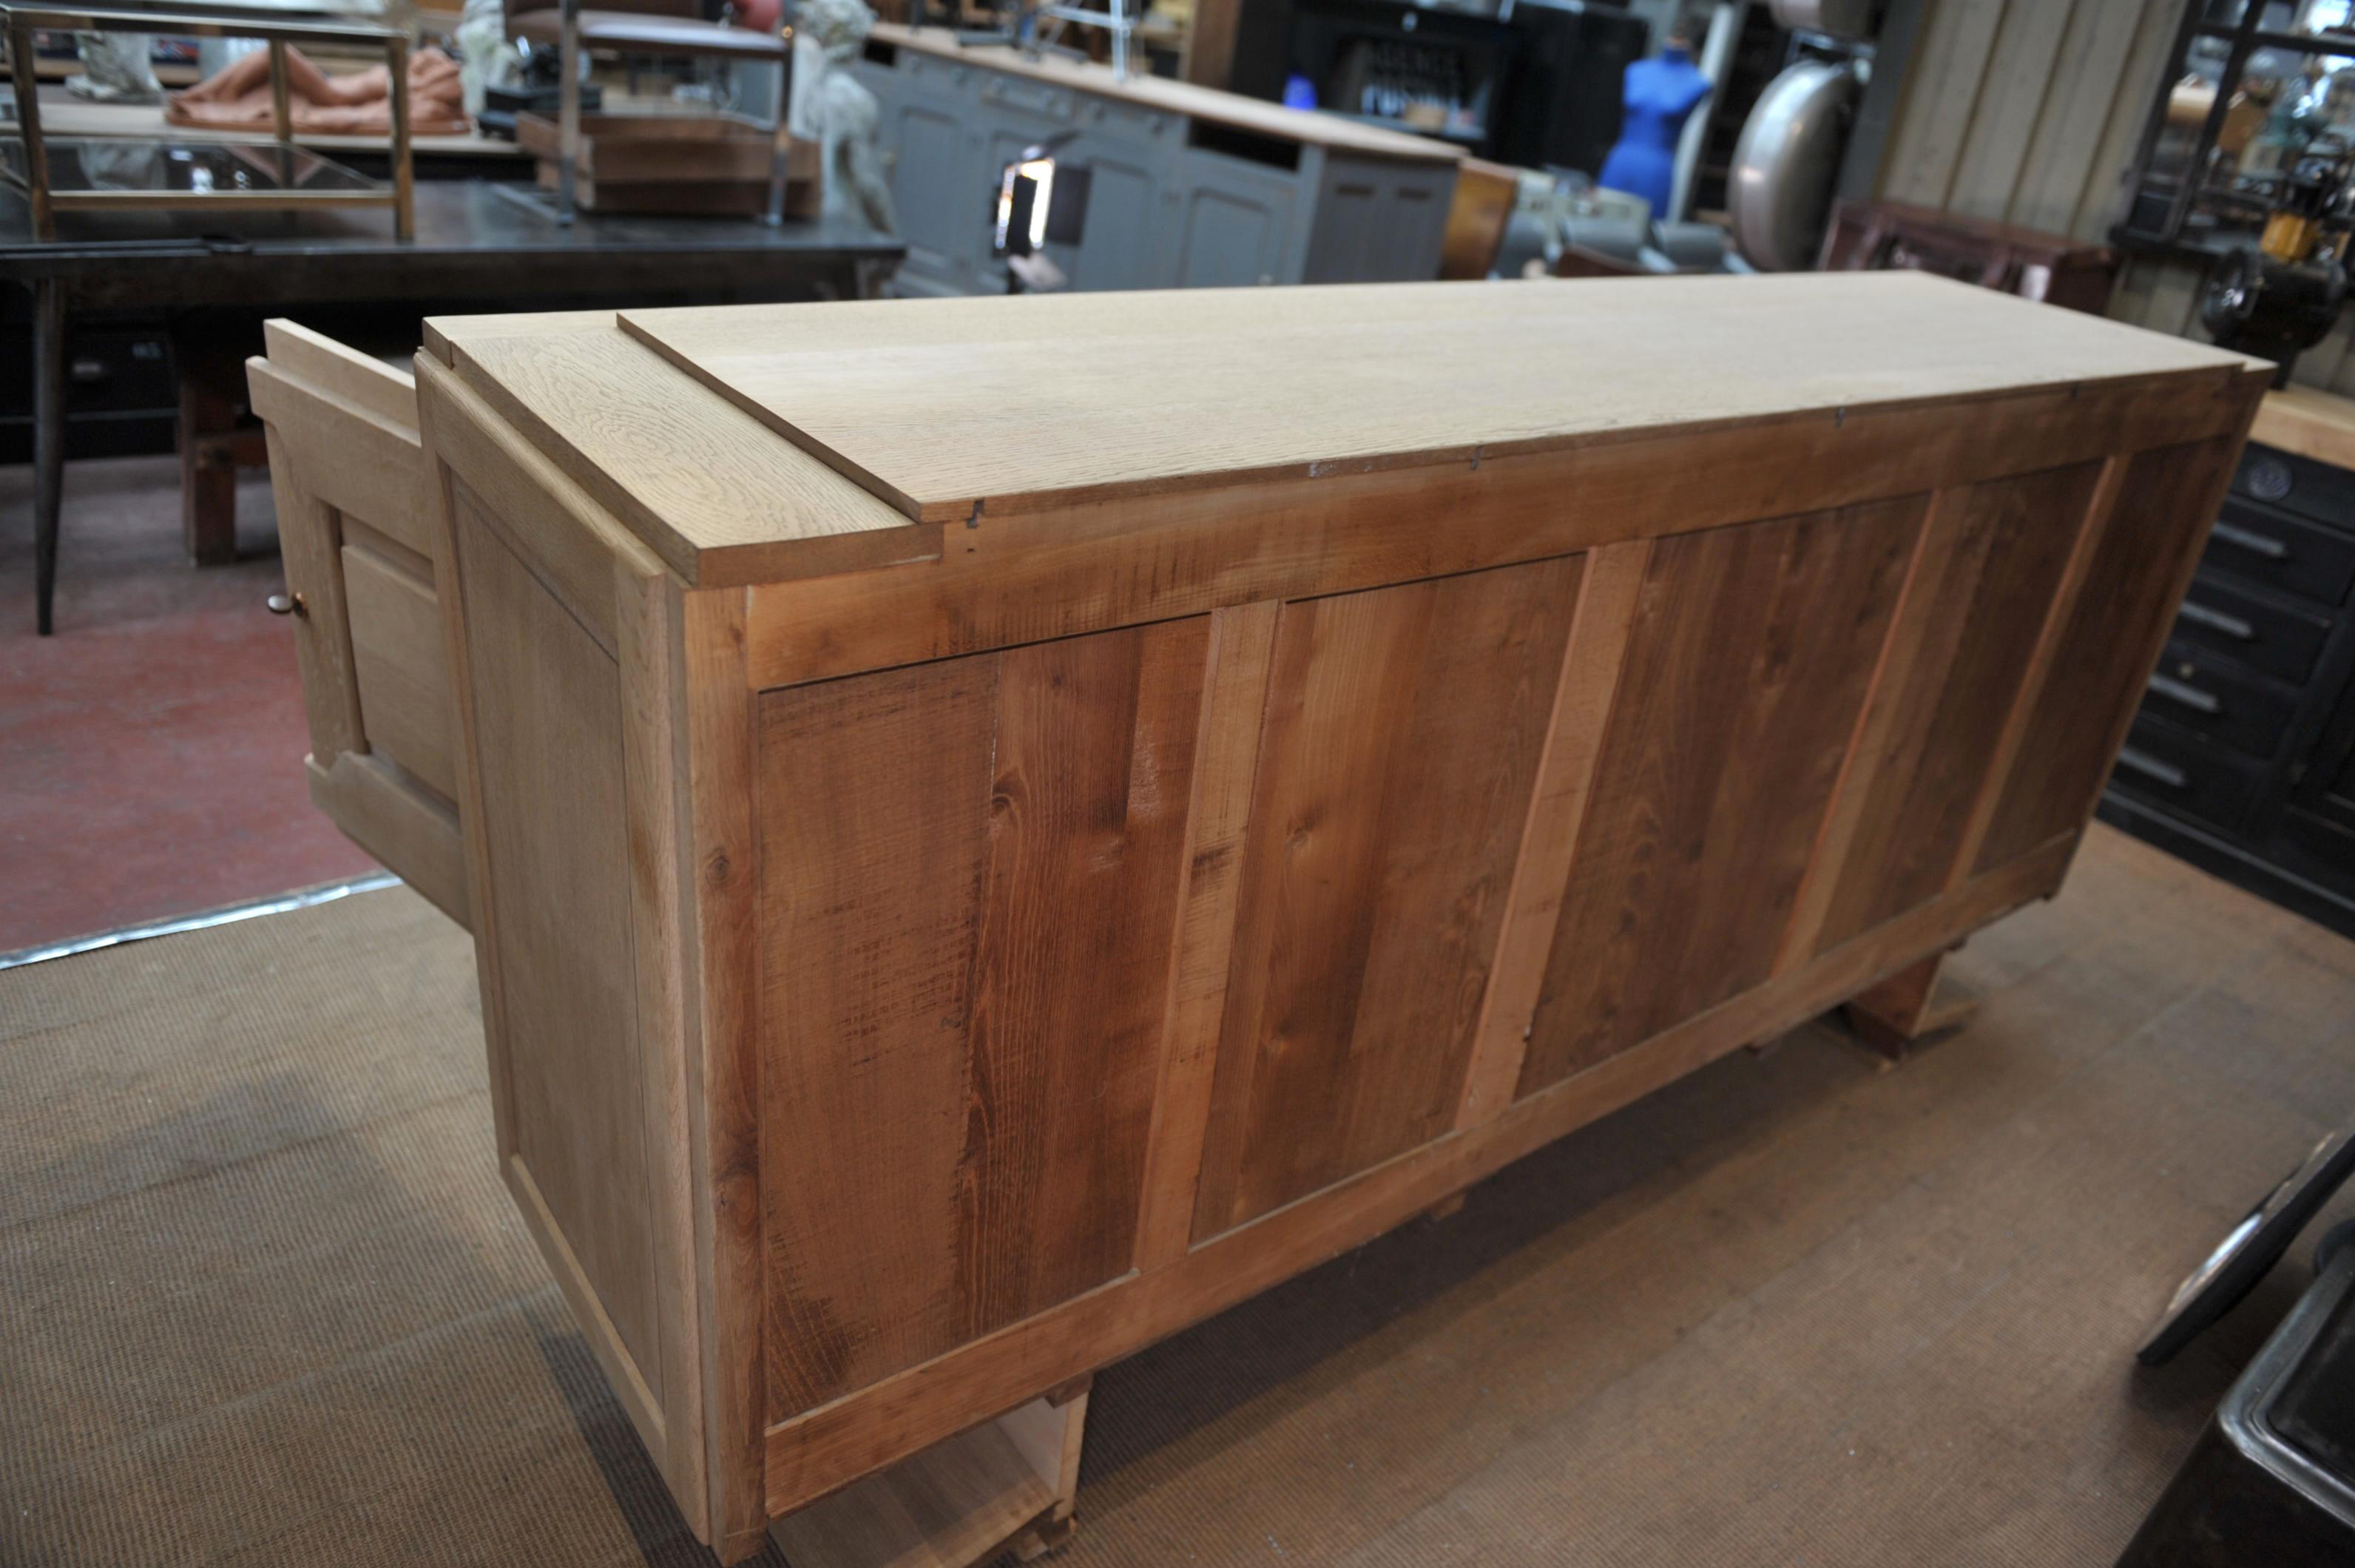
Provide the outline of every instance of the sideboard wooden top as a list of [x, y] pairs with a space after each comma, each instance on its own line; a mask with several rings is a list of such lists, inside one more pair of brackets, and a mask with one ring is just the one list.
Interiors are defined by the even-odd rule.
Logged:
[[1429, 283], [843, 303], [440, 319], [429, 325], [428, 352], [456, 367], [572, 479], [634, 529], [691, 584], [819, 575], [939, 557], [942, 527], [1088, 506], [1118, 509], [1117, 526], [1144, 526], [1178, 496], [1245, 485], [1286, 488], [1382, 470], [1458, 471], [1497, 459], [1733, 428], [1837, 425], [1868, 411], [2206, 374], [2222, 389], [2267, 368], [2247, 357], [1914, 272], [1859, 272], [1747, 277]]
[[953, 30], [934, 27], [919, 31], [901, 25], [879, 22], [870, 35], [876, 42], [917, 50], [954, 62], [1239, 128], [1273, 137], [1378, 157], [1428, 162], [1460, 163], [1464, 149], [1437, 140], [1350, 120], [1337, 114], [1295, 109], [1237, 93], [1143, 73], [1123, 81], [1106, 66], [1050, 56], [1033, 59], [1006, 45], [960, 46]]

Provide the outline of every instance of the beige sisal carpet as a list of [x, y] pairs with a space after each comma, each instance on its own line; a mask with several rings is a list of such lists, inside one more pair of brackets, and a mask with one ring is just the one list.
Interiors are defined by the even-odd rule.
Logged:
[[[1821, 1025], [1721, 1063], [1486, 1183], [1453, 1220], [1418, 1223], [1109, 1371], [1097, 1381], [1076, 1537], [1063, 1564], [2102, 1563], [2120, 1547], [2224, 1387], [2303, 1283], [2311, 1240], [2235, 1315], [2163, 1375], [2136, 1375], [2130, 1349], [2179, 1274], [2325, 1129], [2355, 1113], [2355, 947], [2096, 829], [2066, 895], [1983, 934], [1956, 966], [1987, 997], [1974, 1026], [1891, 1072]], [[8, 1564], [605, 1564], [701, 1563], [494, 1179], [469, 944], [421, 900], [402, 890], [0, 975], [0, 1562]]]

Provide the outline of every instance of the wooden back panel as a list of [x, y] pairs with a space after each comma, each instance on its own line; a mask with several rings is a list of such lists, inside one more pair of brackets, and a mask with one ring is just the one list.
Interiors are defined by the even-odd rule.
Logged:
[[1559, 918], [1519, 1087], [1522, 1094], [1612, 1056], [1766, 980], [1815, 849], [1817, 832], [1890, 622], [1927, 502], [1916, 496], [1659, 540], [1649, 559]]
[[1197, 617], [777, 692], [762, 699], [758, 723], [763, 910], [762, 1190], [767, 1228], [773, 1407], [801, 1410], [1064, 1300], [1127, 1271], [1139, 1207], [1199, 720], [1208, 622]]
[[762, 1524], [1357, 1244], [1510, 1160], [1722, 1053], [1795, 1025], [2058, 885], [2255, 402], [2246, 376], [2058, 389], [1830, 416], [1802, 431], [1727, 427], [1399, 475], [972, 521], [933, 555], [855, 571], [692, 585], [671, 577], [464, 357], [421, 370], [460, 715], [457, 781], [474, 870], [486, 1019], [507, 1177], [614, 1384], [697, 1526], [728, 1561], [756, 1548]]
[[1547, 727], [1584, 558], [1570, 557], [1283, 605], [1277, 620], [1211, 1112], [1197, 1189], [1194, 1232], [1198, 1240], [1241, 1223], [1445, 1132], [1455, 1115]]
[[[1953, 411], [1954, 436], [1987, 454], [1962, 475], [1891, 464], [1879, 498], [1841, 497], [1854, 477], [1789, 457], [1777, 493], [1835, 504], [1684, 529], [1646, 520], [1592, 548], [1327, 593], [1316, 587], [1401, 558], [1337, 549], [1284, 571], [1309, 591], [1253, 599], [1226, 581], [1208, 615], [1151, 613], [1222, 566], [1215, 553], [1156, 555], [1074, 604], [1095, 623], [1043, 644], [1006, 629], [993, 650], [834, 676], [873, 630], [808, 647], [809, 680], [756, 697], [762, 717], [762, 1178], [766, 1211], [767, 1507], [782, 1512], [1051, 1383], [1111, 1360], [1373, 1234], [1501, 1164], [1739, 1045], [1771, 1037], [2058, 885], [2237, 447], [2252, 389], [2220, 435], [2104, 454], [2100, 427], [2000, 457], [1994, 443], [2025, 409]], [[1181, 819], [1156, 819], [1184, 851], [1146, 856], [1102, 807], [1037, 817], [1009, 782], [1003, 672], [1054, 651], [1068, 711], [1048, 727], [1078, 758], [1106, 755], [1152, 704], [1143, 685], [1090, 697], [1079, 668], [1157, 636], [1170, 734], [1194, 722]], [[1015, 820], [1057, 866], [1113, 857], [1139, 880], [1025, 901], [989, 866]], [[990, 636], [979, 615], [1026, 567], [977, 557], [964, 577], [913, 574], [951, 636]], [[1038, 1008], [993, 1029], [973, 998], [1077, 987], [1103, 1025], [1082, 1046]], [[763, 662], [810, 625], [745, 625], [749, 684], [791, 666]], [[799, 603], [827, 615], [848, 586], [753, 593], [753, 622]], [[1450, 515], [1444, 539], [1471, 556], [1499, 536], [1470, 507]], [[1029, 1287], [977, 1308], [975, 1281], [1000, 1268]], [[1016, 1148], [1024, 1171], [1071, 1173], [1015, 1186], [995, 1173]], [[1711, 468], [1689, 491], [1705, 515], [1718, 491]], [[915, 651], [939, 645], [922, 624], [893, 633]]]
[[304, 607], [293, 624], [312, 741], [308, 769], [314, 801], [347, 834], [463, 925], [470, 920], [459, 826], [450, 686], [438, 615], [432, 540], [426, 526], [427, 474], [421, 450], [414, 385], [409, 376], [286, 321], [265, 323], [267, 356], [248, 362], [251, 403], [264, 421], [287, 585]]

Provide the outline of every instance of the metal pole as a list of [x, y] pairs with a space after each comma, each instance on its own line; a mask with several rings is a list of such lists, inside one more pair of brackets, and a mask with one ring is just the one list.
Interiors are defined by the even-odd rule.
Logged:
[[43, 275], [34, 282], [34, 378], [35, 533], [37, 633], [42, 636], [51, 635], [61, 504], [66, 389], [66, 283], [58, 276]]
[[407, 37], [396, 35], [385, 42], [389, 74], [389, 95], [396, 239], [404, 242], [413, 239], [413, 169], [407, 79], [409, 47]]
[[575, 219], [575, 183], [579, 159], [581, 101], [580, 80], [579, 0], [559, 0], [559, 138], [557, 222], [570, 226]]
[[48, 175], [38, 105], [37, 71], [30, 19], [17, 16], [11, 18], [9, 29], [10, 58], [19, 126], [26, 152], [28, 208], [35, 238], [46, 241], [55, 238]]
[[293, 133], [291, 114], [290, 88], [287, 63], [287, 46], [283, 38], [273, 38], [268, 41], [273, 119], [276, 139], [282, 144], [292, 144]]
[[771, 227], [780, 226], [783, 219], [792, 139], [789, 127], [791, 97], [794, 81], [794, 27], [789, 8], [780, 4], [779, 38], [783, 47], [773, 127], [768, 201], [764, 222]]
[[280, 188], [290, 188], [293, 183], [293, 129], [287, 61], [287, 46], [283, 38], [268, 39], [271, 90]]

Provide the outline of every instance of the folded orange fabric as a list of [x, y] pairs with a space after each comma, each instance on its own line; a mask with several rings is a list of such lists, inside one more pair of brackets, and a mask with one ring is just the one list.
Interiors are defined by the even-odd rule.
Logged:
[[[331, 78], [290, 46], [287, 59], [291, 118], [297, 132], [352, 134], [389, 133], [389, 71], [382, 65]], [[243, 55], [201, 84], [169, 97], [164, 113], [171, 123], [208, 129], [272, 132], [274, 123], [266, 50]], [[411, 135], [454, 134], [468, 131], [458, 63], [438, 48], [424, 48], [410, 56], [408, 67], [409, 113]]]

